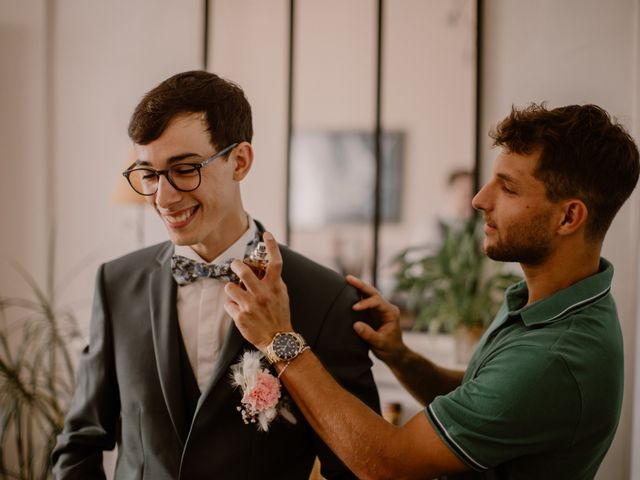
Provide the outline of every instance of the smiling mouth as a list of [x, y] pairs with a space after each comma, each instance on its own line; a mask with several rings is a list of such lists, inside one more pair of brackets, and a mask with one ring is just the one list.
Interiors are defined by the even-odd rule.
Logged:
[[188, 223], [193, 215], [197, 210], [200, 206], [196, 206], [177, 212], [169, 214], [167, 213], [163, 213], [162, 216], [166, 223], [173, 227], [179, 227], [183, 226]]

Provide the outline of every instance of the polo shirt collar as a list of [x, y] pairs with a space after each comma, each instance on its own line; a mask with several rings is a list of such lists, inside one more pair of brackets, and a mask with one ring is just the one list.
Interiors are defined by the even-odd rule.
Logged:
[[505, 294], [509, 317], [520, 316], [526, 327], [530, 326], [549, 323], [559, 320], [566, 316], [595, 302], [609, 294], [613, 275], [613, 265], [601, 256], [598, 272], [568, 287], [527, 306], [523, 306], [527, 302], [528, 292], [527, 283], [523, 281], [510, 287]]

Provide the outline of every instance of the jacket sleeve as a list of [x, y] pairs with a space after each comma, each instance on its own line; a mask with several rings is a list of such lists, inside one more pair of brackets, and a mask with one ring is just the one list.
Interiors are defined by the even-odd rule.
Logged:
[[[371, 370], [372, 362], [369, 356], [369, 346], [353, 331], [353, 323], [360, 320], [371, 324], [371, 319], [368, 313], [356, 312], [352, 310], [352, 306], [359, 298], [357, 291], [346, 283], [327, 312], [319, 336], [311, 347], [327, 369], [341, 386], [353, 394], [379, 414], [380, 410], [378, 393]], [[328, 479], [337, 479], [356, 478], [320, 439], [316, 436], [315, 442], [323, 476]]]
[[120, 409], [118, 389], [115, 372], [112, 330], [110, 324], [110, 317], [105, 296], [104, 277], [104, 265], [98, 269], [91, 317], [89, 345], [85, 347], [80, 356], [76, 378], [76, 389], [60, 435], [52, 454], [53, 471], [56, 479], [81, 479], [85, 480], [104, 479], [105, 475], [102, 463], [104, 450], [112, 450], [115, 446], [116, 433]]

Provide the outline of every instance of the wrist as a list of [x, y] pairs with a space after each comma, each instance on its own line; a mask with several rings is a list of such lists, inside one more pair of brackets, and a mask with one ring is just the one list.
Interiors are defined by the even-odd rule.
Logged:
[[293, 328], [291, 326], [287, 327], [284, 327], [266, 334], [267, 336], [263, 342], [257, 343], [252, 344], [267, 357], [267, 350], [271, 345], [276, 336], [282, 333], [287, 332], [293, 332]]
[[400, 368], [405, 364], [410, 363], [410, 359], [413, 353], [401, 340], [399, 345], [387, 354], [384, 360], [387, 365], [391, 367]]
[[277, 374], [277, 378], [280, 379], [281, 377], [288, 368], [293, 363], [299, 358], [307, 351], [311, 349], [307, 344], [300, 352], [296, 357], [291, 360], [277, 363], [273, 365], [275, 370]]

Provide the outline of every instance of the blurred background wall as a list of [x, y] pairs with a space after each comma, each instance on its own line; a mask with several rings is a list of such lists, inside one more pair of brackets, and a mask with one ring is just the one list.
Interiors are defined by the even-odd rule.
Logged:
[[[131, 147], [125, 133], [130, 113], [142, 94], [171, 74], [203, 66], [203, 0], [146, 0], [101, 2], [97, 0], [0, 0], [0, 226], [0, 294], [23, 294], [27, 287], [17, 280], [9, 263], [18, 262], [44, 284], [50, 276], [58, 287], [59, 300], [73, 307], [86, 328], [97, 264], [136, 248], [166, 239], [162, 225], [141, 205], [115, 202]], [[551, 107], [571, 103], [598, 103], [626, 124], [635, 138], [639, 138], [639, 50], [640, 0], [536, 0], [486, 0], [481, 2], [480, 141], [481, 177], [488, 177], [494, 156], [484, 133], [514, 105], [546, 100]], [[407, 131], [402, 178], [403, 218], [381, 229], [382, 255], [390, 256], [422, 233], [422, 224], [431, 223], [444, 202], [446, 174], [455, 167], [474, 164], [475, 106], [475, 30], [475, 3], [468, 0], [387, 0], [386, 13], [383, 121], [385, 128]], [[283, 240], [287, 229], [286, 193], [288, 22], [288, 0], [210, 0], [207, 68], [241, 84], [254, 108], [256, 162], [243, 187], [246, 208]], [[374, 112], [375, 38], [376, 9], [374, 0], [298, 0], [297, 4], [294, 116], [296, 130], [371, 130]], [[625, 400], [618, 434], [598, 476], [603, 479], [640, 478], [640, 419], [635, 399], [640, 398], [640, 369], [635, 368], [638, 346], [639, 204], [637, 191], [615, 219], [603, 252], [616, 266], [614, 290], [620, 313], [626, 347]], [[334, 233], [293, 230], [292, 245], [330, 262]], [[369, 230], [354, 236], [360, 249], [372, 248]], [[55, 239], [55, 269], [49, 269], [51, 239]]]

